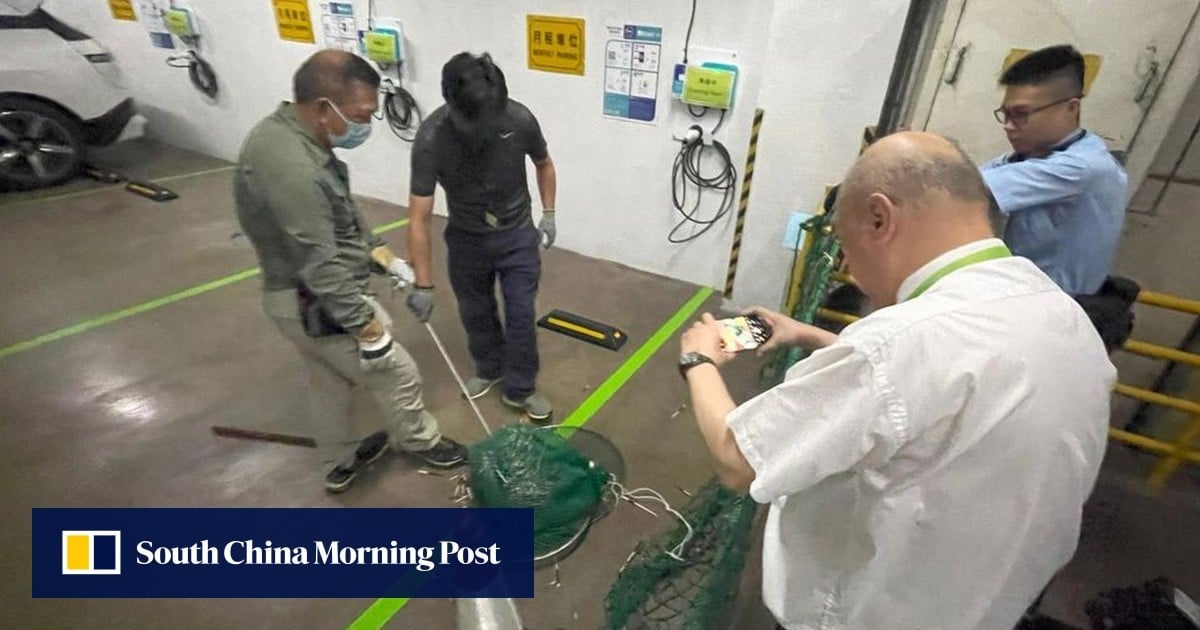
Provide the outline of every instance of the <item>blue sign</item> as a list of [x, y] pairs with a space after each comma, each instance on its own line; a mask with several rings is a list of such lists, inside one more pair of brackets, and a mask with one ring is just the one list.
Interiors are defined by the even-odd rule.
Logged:
[[811, 219], [813, 215], [803, 212], [795, 211], [790, 213], [785, 229], [785, 231], [782, 241], [782, 245], [787, 248], [796, 251], [801, 251], [804, 242], [807, 238], [807, 232], [802, 231], [804, 223]]
[[36, 598], [178, 597], [365, 598], [392, 597], [433, 598], [527, 598], [533, 596], [533, 517], [531, 509], [168, 508], [128, 509], [62, 509], [35, 508], [32, 512], [32, 595]]
[[660, 27], [641, 25], [624, 25], [624, 39], [631, 40], [654, 42], [662, 42], [662, 28]]
[[603, 103], [603, 115], [611, 117], [651, 123], [656, 118], [661, 52], [662, 27], [626, 24], [622, 27], [609, 27], [610, 38], [605, 44], [605, 69]]
[[158, 32], [150, 31], [149, 35], [153, 46], [165, 49], [174, 49], [175, 45], [172, 36], [169, 32]]

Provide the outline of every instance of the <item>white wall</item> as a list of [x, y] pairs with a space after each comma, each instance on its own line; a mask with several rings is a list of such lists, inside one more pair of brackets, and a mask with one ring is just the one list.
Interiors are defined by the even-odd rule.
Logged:
[[249, 128], [277, 103], [290, 97], [290, 76], [300, 62], [315, 50], [314, 46], [284, 42], [277, 38], [270, 1], [193, 0], [202, 36], [201, 53], [216, 69], [221, 93], [216, 104], [209, 103], [189, 82], [187, 70], [166, 66], [165, 59], [174, 52], [152, 47], [148, 34], [140, 23], [112, 19], [107, 2], [80, 2], [76, 0], [46, 0], [45, 8], [68, 24], [85, 31], [115, 54], [126, 85], [138, 102], [140, 110], [149, 120], [148, 134], [166, 142], [232, 160]]
[[[409, 57], [405, 84], [426, 112], [440, 104], [440, 67], [459, 50], [490, 51], [508, 77], [510, 94], [530, 107], [541, 121], [559, 172], [559, 245], [568, 249], [696, 283], [722, 287], [733, 220], [687, 245], [669, 245], [665, 238], [677, 218], [670, 204], [670, 167], [678, 145], [670, 139], [692, 122], [676, 103], [660, 97], [657, 126], [601, 118], [603, 50], [606, 24], [638, 23], [664, 26], [662, 94], [669, 93], [669, 68], [680, 56], [691, 3], [687, 0], [657, 2], [561, 0], [376, 0], [376, 15], [403, 21]], [[748, 0], [741, 2], [700, 1], [691, 46], [736, 50], [742, 71], [735, 106], [717, 137], [729, 150], [741, 177], [754, 107], [766, 109], [736, 292], [738, 302], [778, 304], [792, 259], [780, 243], [787, 214], [793, 209], [810, 209], [821, 199], [825, 184], [837, 181], [857, 152], [862, 126], [876, 120], [907, 6], [906, 0], [863, 0], [854, 4], [829, 0]], [[202, 54], [213, 64], [222, 86], [218, 103], [210, 105], [189, 83], [185, 71], [165, 66], [166, 51], [153, 48], [141, 24], [112, 20], [106, 3], [48, 0], [47, 8], [108, 46], [118, 57], [129, 85], [150, 121], [148, 133], [170, 143], [233, 160], [246, 130], [289, 96], [292, 71], [318, 47], [279, 40], [269, 0], [190, 0], [203, 34]], [[528, 12], [587, 18], [587, 72], [583, 77], [529, 71], [525, 63], [525, 16]], [[407, 196], [409, 147], [380, 125], [363, 148], [341, 154], [351, 164], [354, 192], [403, 204]], [[356, 11], [364, 27], [367, 0], [355, 0]], [[308, 0], [314, 14], [320, 13], [318, 0]]]
[[807, 0], [803, 2], [776, 1], [765, 53], [769, 66], [759, 97], [759, 107], [765, 109], [735, 296], [737, 303], [777, 305], [784, 299], [793, 253], [782, 246], [783, 226], [792, 211], [812, 212], [824, 198], [825, 186], [838, 183], [859, 152], [863, 127], [877, 123], [908, 5], [907, 0]]

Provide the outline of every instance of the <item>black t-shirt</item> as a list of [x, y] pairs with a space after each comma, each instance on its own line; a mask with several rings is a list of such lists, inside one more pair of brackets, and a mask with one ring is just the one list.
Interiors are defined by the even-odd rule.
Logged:
[[413, 145], [410, 191], [415, 196], [432, 196], [439, 182], [446, 192], [450, 225], [466, 231], [481, 232], [517, 227], [526, 223], [530, 214], [530, 197], [526, 175], [525, 155], [539, 162], [548, 156], [546, 142], [536, 118], [524, 105], [510, 99], [491, 132], [496, 135], [474, 146], [462, 141], [451, 123], [447, 106], [438, 107], [422, 124]]

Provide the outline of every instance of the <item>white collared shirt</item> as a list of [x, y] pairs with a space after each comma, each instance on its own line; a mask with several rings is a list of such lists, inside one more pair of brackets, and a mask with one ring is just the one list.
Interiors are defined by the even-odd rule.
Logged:
[[[876, 312], [844, 329], [837, 342], [793, 366], [783, 383], [740, 406], [726, 417], [741, 450], [757, 474], [750, 491], [757, 501], [771, 504], [763, 547], [763, 597], [775, 616], [789, 629], [1011, 629], [1056, 571], [1071, 558], [1077, 542], [1082, 504], [1092, 489], [1105, 449], [1111, 389], [1117, 375], [1095, 330], [1080, 307], [1026, 258], [1007, 257], [975, 263], [945, 275], [919, 296]], [[958, 248], [916, 271], [900, 288], [902, 298], [949, 262], [1000, 243], [992, 238]]]

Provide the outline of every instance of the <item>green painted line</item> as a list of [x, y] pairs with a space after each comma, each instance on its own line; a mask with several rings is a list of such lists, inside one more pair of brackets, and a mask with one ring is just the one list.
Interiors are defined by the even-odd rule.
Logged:
[[562, 422], [559, 432], [564, 435], [569, 435], [569, 428], [582, 427], [643, 366], [679, 328], [687, 322], [714, 291], [711, 287], [700, 287], [688, 301], [647, 340], [607, 379]]
[[[566, 428], [583, 426], [671, 337], [679, 328], [685, 324], [715, 291], [709, 287], [701, 287], [607, 379], [564, 420], [558, 431], [562, 433]], [[379, 630], [408, 603], [409, 599], [382, 598], [377, 600], [348, 626], [346, 630]]]
[[227, 165], [225, 166], [199, 171], [151, 179], [149, 181], [155, 183], [159, 183], [185, 179], [212, 174], [230, 171], [238, 168], [237, 165]]
[[0, 207], [6, 208], [12, 208], [44, 202], [67, 199], [85, 196], [108, 190], [114, 189], [114, 185], [110, 185], [73, 192], [23, 199], [19, 199], [10, 203], [3, 203]]
[[407, 218], [379, 226], [373, 229], [372, 232], [377, 235], [408, 225], [409, 221]]
[[175, 293], [116, 311], [24, 341], [0, 349], [0, 358], [26, 351], [42, 345], [104, 326], [120, 320], [223, 287], [256, 276], [261, 272], [258, 268], [249, 269]]
[[377, 600], [346, 628], [349, 630], [377, 630], [381, 628], [409, 602], [409, 598], [382, 598]]
[[[11, 203], [4, 203], [3, 207], [8, 208], [29, 205], [46, 202], [63, 200], [91, 195], [109, 191], [120, 191], [125, 189], [120, 182], [72, 192], [17, 200]], [[237, 165], [227, 165], [220, 167], [188, 173], [150, 179], [149, 182], [158, 183], [185, 179], [224, 172], [237, 169]]]
[[[0, 358], [17, 354], [56, 341], [101, 327], [138, 314], [150, 311], [188, 298], [197, 296], [259, 275], [262, 271], [257, 267], [240, 271], [218, 279], [136, 305], [102, 315], [92, 319], [47, 333], [0, 349]], [[407, 225], [407, 218], [372, 229], [374, 234], [380, 234]]]

